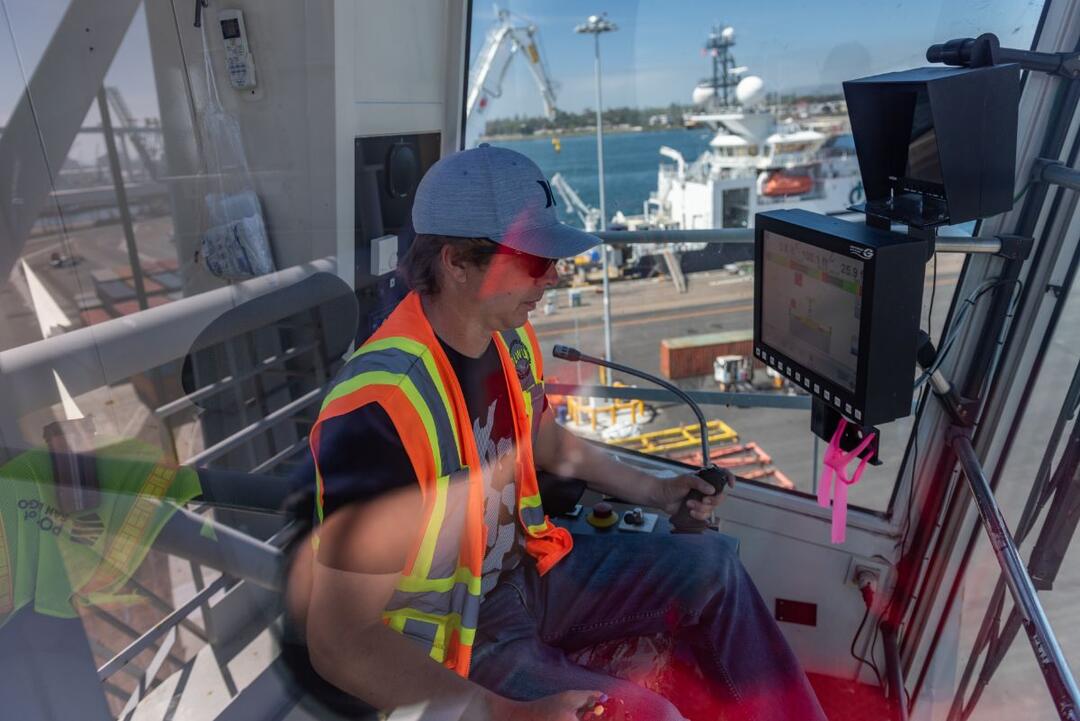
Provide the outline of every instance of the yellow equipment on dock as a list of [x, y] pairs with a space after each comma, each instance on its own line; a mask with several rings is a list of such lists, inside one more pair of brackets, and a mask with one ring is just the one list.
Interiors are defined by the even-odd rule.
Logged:
[[[700, 425], [695, 423], [645, 433], [607, 441], [612, 445], [645, 453], [664, 453], [694, 446], [700, 445]], [[708, 439], [710, 443], [732, 442], [738, 440], [738, 434], [729, 426], [721, 420], [712, 420], [707, 422]]]

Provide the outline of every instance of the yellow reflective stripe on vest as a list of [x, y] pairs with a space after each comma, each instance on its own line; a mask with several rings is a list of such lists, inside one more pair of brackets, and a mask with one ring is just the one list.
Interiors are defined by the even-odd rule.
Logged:
[[536, 361], [536, 356], [541, 350], [533, 346], [530, 338], [524, 326], [516, 328], [516, 333], [525, 347], [529, 349], [530, 353], [530, 366], [534, 381], [539, 383], [538, 369], [538, 365]]
[[[538, 372], [537, 356], [539, 349], [533, 346], [525, 327], [521, 326], [513, 330], [519, 340], [528, 351], [530, 363], [530, 373], [534, 383], [527, 389], [522, 388], [522, 394], [527, 417], [531, 428], [534, 423], [534, 408], [533, 397], [534, 389], [541, 385]], [[512, 340], [507, 338], [511, 332], [507, 331], [499, 334], [499, 338], [509, 351], [511, 347]]]
[[459, 567], [454, 576], [446, 578], [439, 578], [433, 579], [414, 575], [401, 577], [396, 587], [400, 591], [408, 593], [431, 592], [441, 592], [445, 593], [451, 591], [456, 584], [460, 583], [466, 585], [471, 594], [480, 595], [482, 577], [473, 575], [467, 567]]
[[437, 530], [442, 524], [445, 512], [448, 478], [441, 473], [442, 460], [435, 421], [429, 408], [413, 382], [407, 375], [392, 373], [385, 371], [370, 371], [360, 373], [336, 385], [328, 394], [323, 403], [323, 408], [337, 399], [371, 385], [386, 385], [396, 387], [402, 391], [416, 411], [422, 422], [433, 457], [434, 463], [439, 472], [436, 482], [436, 495], [431, 518], [420, 545], [413, 567], [413, 576], [426, 577], [430, 571], [438, 534]]
[[436, 468], [442, 470], [442, 461], [434, 419], [412, 380], [405, 375], [379, 371], [371, 371], [361, 373], [338, 384], [328, 393], [322, 405], [323, 410], [332, 402], [351, 393], [372, 385], [384, 385], [397, 387], [402, 391], [417, 411], [428, 437]]
[[549, 528], [542, 505], [542, 500], [539, 494], [522, 497], [519, 506], [521, 518], [529, 533], [533, 534], [545, 531]]
[[[430, 614], [410, 609], [383, 612], [383, 617], [390, 628], [428, 645], [430, 657], [440, 663], [445, 661], [447, 640], [454, 630], [458, 631], [461, 644], [470, 647], [475, 643], [476, 628], [463, 625], [461, 617], [458, 613], [450, 613], [443, 615]], [[421, 629], [424, 624], [433, 625], [433, 633], [424, 633]], [[410, 624], [411, 621], [421, 622], [418, 625]]]
[[449, 418], [455, 438], [459, 437], [456, 419], [446, 389], [431, 352], [426, 346], [418, 341], [404, 337], [389, 337], [366, 343], [352, 354], [350, 361], [365, 354], [389, 348], [398, 349], [415, 356], [422, 361], [434, 384]]
[[428, 525], [423, 535], [418, 552], [415, 559], [410, 576], [400, 579], [427, 579], [430, 574], [440, 529], [445, 519], [449, 481], [449, 476], [441, 475], [436, 478], [435, 499]]

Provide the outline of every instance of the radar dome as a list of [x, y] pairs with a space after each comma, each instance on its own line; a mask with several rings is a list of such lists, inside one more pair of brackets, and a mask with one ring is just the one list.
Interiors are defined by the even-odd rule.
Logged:
[[751, 75], [744, 78], [739, 82], [736, 88], [736, 98], [740, 105], [747, 106], [752, 106], [758, 104], [764, 99], [765, 91], [763, 80], [758, 76]]
[[715, 89], [710, 85], [699, 85], [694, 88], [692, 95], [692, 102], [696, 105], [700, 105], [707, 102], [715, 96]]
[[727, 41], [730, 41], [734, 39], [735, 31], [733, 27], [728, 26], [723, 29], [721, 33], [721, 38]]

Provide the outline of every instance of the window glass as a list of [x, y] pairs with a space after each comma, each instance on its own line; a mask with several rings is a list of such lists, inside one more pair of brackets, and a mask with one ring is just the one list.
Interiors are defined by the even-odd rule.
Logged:
[[[926, 48], [932, 43], [994, 31], [1007, 46], [1029, 46], [1042, 8], [1027, 2], [907, 3], [877, 7], [869, 15], [859, 3], [742, 5], [727, 8], [720, 23], [709, 5], [643, 1], [611, 7], [602, 32], [588, 32], [589, 15], [573, 2], [509, 2], [500, 13], [482, 4], [474, 5], [472, 75], [467, 144], [484, 141], [525, 152], [554, 180], [564, 221], [591, 229], [680, 229], [747, 228], [756, 212], [795, 206], [862, 221], [847, 208], [864, 198], [841, 86], [843, 80], [924, 65]], [[804, 407], [790, 410], [710, 406], [706, 414], [717, 423], [715, 455], [743, 475], [784, 488], [814, 492], [824, 445], [809, 432], [808, 397], [751, 362], [753, 287], [752, 242], [612, 247], [610, 254], [610, 341], [613, 359], [697, 390], [733, 390], [790, 398]], [[575, 431], [619, 445], [697, 463], [695, 443], [683, 437], [694, 416], [679, 403], [646, 404], [640, 417], [619, 406], [611, 424], [612, 403], [586, 399], [571, 400], [565, 419]], [[543, 344], [565, 343], [602, 357], [605, 345], [599, 249], [563, 264], [564, 280], [533, 318]], [[909, 417], [882, 426], [882, 466], [871, 468], [851, 493], [853, 503], [881, 512], [887, 508], [912, 421]], [[934, 333], [948, 306], [963, 262], [960, 256], [943, 256], [927, 270], [923, 319], [934, 302]], [[550, 362], [548, 376], [575, 383], [596, 383], [601, 377], [594, 367]], [[603, 108], [604, 209], [600, 203], [595, 110], [599, 99]], [[482, 49], [498, 37], [527, 51], [490, 57]], [[973, 223], [946, 232], [970, 235]], [[600, 98], [595, 84], [599, 54]], [[616, 373], [617, 382], [640, 383]]]
[[[25, 717], [126, 718], [169, 677], [184, 677], [212, 634], [216, 604], [242, 571], [226, 579], [221, 562], [190, 555], [190, 546], [213, 542], [224, 524], [263, 541], [279, 530], [288, 474], [308, 458], [307, 435], [321, 397], [356, 331], [355, 297], [335, 272], [333, 199], [308, 172], [310, 166], [331, 167], [305, 135], [268, 121], [293, 122], [232, 80], [218, 23], [207, 22], [208, 57], [186, 4], [123, 2], [0, 1], [0, 308], [0, 570], [0, 654], [10, 670], [22, 638], [50, 647], [48, 667], [31, 664], [24, 701], [39, 702]], [[251, 13], [247, 26], [257, 70], [291, 112], [304, 117], [309, 77], [326, 75], [301, 43], [304, 7], [296, 3], [291, 15]], [[211, 478], [209, 469], [254, 472], [262, 476], [261, 492], [215, 503], [234, 490], [235, 476]], [[251, 682], [254, 674], [233, 679], [223, 661], [224, 685], [198, 692], [227, 701]], [[169, 713], [211, 718], [225, 706], [183, 711], [179, 690]], [[284, 29], [280, 62], [268, 49], [279, 22]], [[315, 121], [305, 122], [314, 139], [330, 137]], [[227, 623], [218, 638], [235, 642]], [[257, 619], [256, 603], [239, 614]], [[143, 636], [164, 620], [160, 635]], [[297, 283], [290, 301], [278, 297]]]

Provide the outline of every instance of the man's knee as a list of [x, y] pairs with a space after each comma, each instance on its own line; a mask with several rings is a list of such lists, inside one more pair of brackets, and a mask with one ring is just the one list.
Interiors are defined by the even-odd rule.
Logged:
[[681, 599], [685, 610], [693, 617], [702, 612], [708, 606], [725, 597], [741, 596], [752, 583], [739, 559], [735, 545], [727, 538], [714, 533], [706, 533], [699, 535], [672, 535], [667, 545], [666, 559], [657, 559], [674, 577], [679, 579], [679, 590], [676, 595]]
[[704, 533], [697, 535], [674, 535], [670, 537], [668, 553], [669, 561], [682, 572], [699, 578], [710, 577], [718, 581], [733, 580], [744, 572], [738, 557], [736, 546], [728, 537], [715, 533]]

